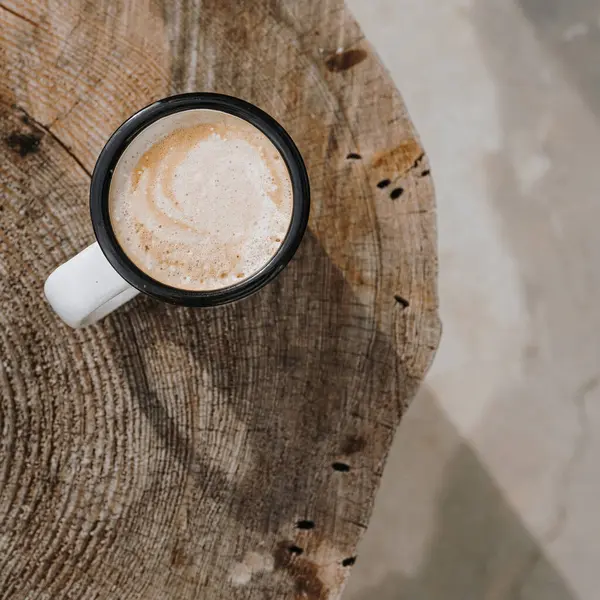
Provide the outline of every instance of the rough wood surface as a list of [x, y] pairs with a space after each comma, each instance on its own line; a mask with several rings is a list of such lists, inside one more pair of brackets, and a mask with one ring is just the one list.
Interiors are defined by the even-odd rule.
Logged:
[[[396, 89], [351, 16], [339, 0], [110, 0], [0, 0], [0, 393], [0, 599], [338, 599], [366, 527], [393, 433], [431, 360], [438, 342], [434, 197], [428, 163]], [[291, 132], [306, 160], [314, 193], [310, 229], [296, 258], [278, 280], [247, 301], [214, 310], [179, 309], [140, 297], [99, 325], [78, 332], [67, 329], [52, 313], [41, 294], [44, 280], [56, 266], [93, 241], [87, 198], [90, 171], [107, 137], [130, 113], [159, 97], [190, 90], [211, 90], [240, 96], [268, 110]]]

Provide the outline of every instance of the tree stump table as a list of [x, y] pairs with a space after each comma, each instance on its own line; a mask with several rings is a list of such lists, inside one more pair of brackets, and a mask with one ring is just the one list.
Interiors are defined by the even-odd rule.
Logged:
[[[0, 96], [0, 598], [4, 600], [63, 599], [305, 599], [339, 599], [367, 523], [395, 429], [430, 364], [438, 342], [434, 195], [427, 159], [392, 81], [340, 0], [114, 0], [0, 0]], [[258, 294], [237, 304], [206, 310], [171, 307], [141, 296], [96, 326], [74, 332], [62, 324], [43, 299], [43, 281], [54, 268], [93, 241], [87, 189], [95, 160], [111, 132], [131, 113], [158, 98], [195, 89], [236, 95], [262, 107], [286, 127], [304, 155], [311, 181], [313, 202], [309, 230], [297, 255], [281, 276]]]

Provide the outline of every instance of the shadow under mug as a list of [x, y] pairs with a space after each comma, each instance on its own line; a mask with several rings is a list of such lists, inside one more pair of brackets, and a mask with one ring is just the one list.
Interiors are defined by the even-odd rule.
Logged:
[[[271, 116], [248, 102], [226, 95], [211, 93], [191, 93], [164, 98], [144, 108], [132, 116], [115, 131], [101, 152], [92, 175], [90, 191], [91, 218], [97, 242], [93, 244], [53, 271], [46, 281], [44, 291], [47, 299], [54, 310], [63, 321], [72, 327], [82, 327], [96, 322], [141, 292], [159, 300], [180, 305], [203, 307], [215, 306], [239, 300], [256, 292], [280, 273], [296, 252], [307, 226], [310, 206], [309, 180], [301, 154], [288, 133]], [[117, 242], [109, 217], [109, 192], [112, 175], [119, 159], [130, 142], [144, 129], [159, 119], [178, 112], [194, 109], [208, 109], [232, 114], [254, 125], [268, 137], [285, 161], [291, 179], [293, 195], [293, 206], [291, 222], [284, 240], [276, 253], [260, 270], [241, 282], [219, 289], [207, 291], [182, 290], [159, 282], [140, 270], [128, 257]]]

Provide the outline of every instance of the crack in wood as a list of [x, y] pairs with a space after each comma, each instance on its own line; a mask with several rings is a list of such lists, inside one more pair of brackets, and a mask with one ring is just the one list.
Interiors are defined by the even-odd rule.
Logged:
[[41, 26], [27, 17], [1, 3], [0, 4], [0, 9], [2, 9], [36, 28]]

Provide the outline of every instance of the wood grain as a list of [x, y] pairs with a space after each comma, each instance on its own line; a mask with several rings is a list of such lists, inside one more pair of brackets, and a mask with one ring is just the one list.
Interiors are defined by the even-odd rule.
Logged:
[[[121, 0], [94, 2], [83, 0], [0, 0], [0, 394], [0, 599], [11, 599], [334, 599], [340, 596], [369, 517], [387, 453], [396, 428], [427, 369], [438, 343], [434, 194], [426, 157], [395, 87], [342, 2], [313, 0]], [[61, 324], [42, 298], [43, 281], [56, 266], [93, 241], [87, 197], [91, 169], [107, 137], [132, 112], [159, 97], [196, 89], [237, 95], [264, 108], [288, 128], [306, 159], [314, 195], [309, 230], [297, 256], [278, 280], [250, 299], [211, 311], [170, 307], [141, 296], [97, 326], [74, 332]]]

